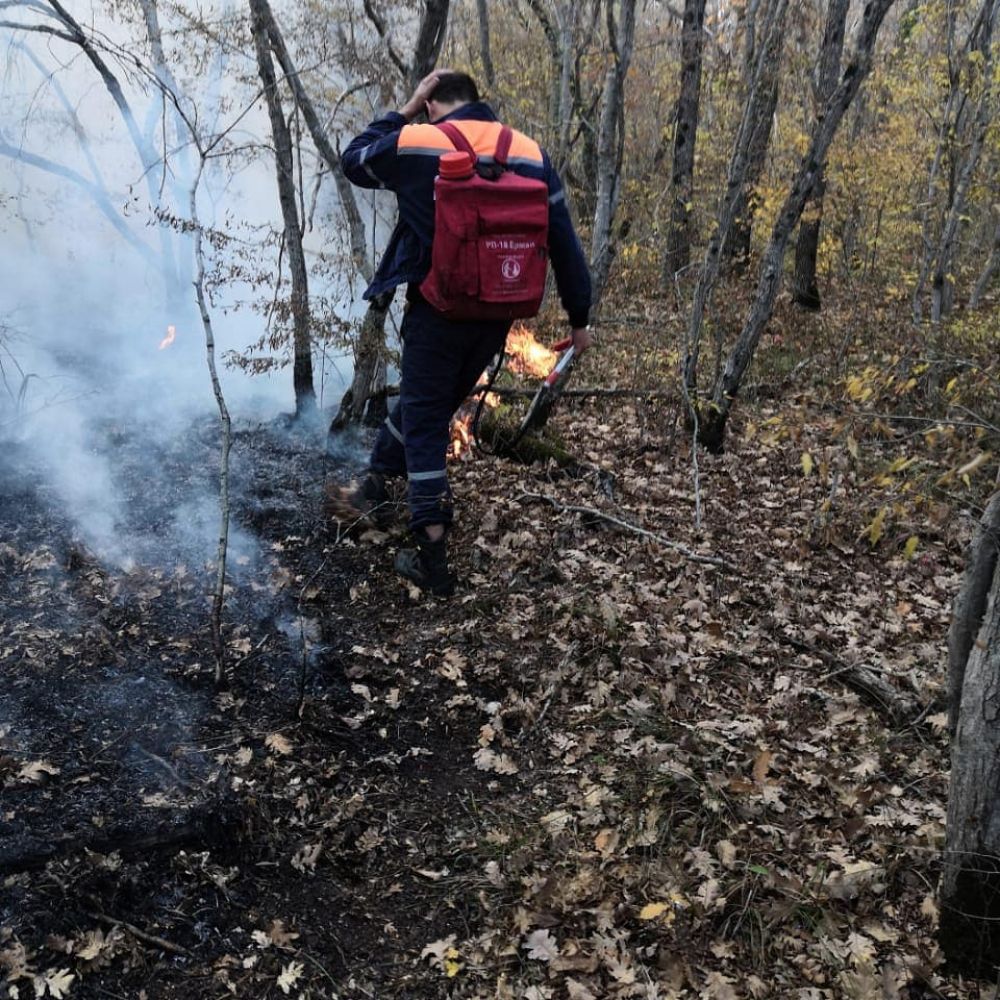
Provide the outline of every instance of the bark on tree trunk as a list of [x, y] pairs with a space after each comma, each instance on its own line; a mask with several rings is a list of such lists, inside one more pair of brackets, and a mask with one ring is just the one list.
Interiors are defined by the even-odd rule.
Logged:
[[664, 276], [668, 285], [672, 283], [676, 274], [686, 268], [690, 262], [691, 240], [690, 204], [692, 199], [695, 144], [698, 129], [706, 0], [685, 0], [683, 16], [680, 90], [676, 106], [671, 181], [671, 210], [664, 264]]
[[410, 67], [409, 78], [409, 85], [411, 89], [416, 87], [420, 80], [434, 69], [445, 39], [447, 28], [450, 0], [424, 0], [424, 10], [420, 23], [414, 56]]
[[[723, 249], [733, 225], [737, 204], [746, 173], [755, 96], [765, 72], [764, 59], [758, 55], [753, 66], [747, 99], [734, 142], [728, 170], [726, 188], [720, 203], [716, 224], [710, 238], [694, 295], [684, 348], [684, 377], [687, 397], [692, 402], [697, 394], [697, 375], [704, 315], [721, 266]], [[770, 23], [784, 18], [788, 0], [777, 0], [769, 9], [764, 31], [765, 39], [771, 36]], [[698, 420], [697, 414], [688, 411], [693, 423]]]
[[631, 59], [634, 37], [636, 0], [621, 0], [619, 25], [615, 26], [613, 5], [608, 6], [608, 23], [609, 39], [614, 55], [614, 62], [607, 72], [603, 98], [598, 140], [597, 195], [592, 237], [591, 264], [593, 287], [593, 310], [598, 311], [609, 276], [615, 249], [613, 243], [612, 230], [620, 191], [624, 130], [624, 85]]
[[954, 603], [948, 641], [949, 657], [949, 715], [951, 730], [954, 736], [958, 720], [966, 667], [985, 614], [990, 589], [1000, 557], [1000, 492], [990, 501], [979, 523], [966, 557], [966, 564], [962, 584]]
[[[944, 872], [942, 877], [939, 940], [952, 970], [977, 978], [995, 978], [1000, 952], [1000, 567], [996, 558], [1000, 531], [1000, 493], [988, 505], [969, 557], [969, 565], [954, 613], [960, 635], [949, 654], [959, 658], [964, 647], [960, 707], [953, 739]], [[966, 632], [971, 607], [986, 598], [978, 628], [971, 635]], [[987, 579], [983, 572], [992, 561], [992, 571]]]
[[[955, 11], [950, 11], [948, 42], [950, 64], [961, 65], [976, 49], [982, 58], [982, 88], [971, 126], [968, 122], [969, 95], [961, 88], [961, 73], [952, 73], [951, 85], [940, 127], [936, 153], [929, 172], [927, 195], [922, 215], [923, 258], [912, 301], [914, 320], [919, 323], [923, 317], [923, 299], [929, 279], [931, 284], [932, 322], [939, 323], [950, 309], [953, 299], [953, 281], [951, 274], [958, 230], [965, 211], [965, 205], [991, 121], [993, 76], [993, 57], [992, 34], [1000, 0], [983, 0], [956, 59], [952, 59]], [[937, 241], [931, 240], [932, 220], [943, 161], [950, 156], [953, 161], [945, 209]]]
[[752, 359], [761, 334], [772, 313], [775, 299], [782, 275], [782, 265], [789, 238], [800, 217], [842, 118], [871, 68], [874, 46], [883, 21], [894, 0], [869, 0], [865, 8], [854, 51], [836, 90], [815, 122], [809, 146], [779, 214], [763, 256], [755, 299], [736, 343], [713, 389], [711, 402], [699, 419], [699, 439], [710, 451], [722, 451], [726, 424], [733, 402]]
[[736, 200], [732, 227], [723, 247], [723, 259], [734, 263], [741, 268], [746, 265], [750, 252], [753, 218], [756, 208], [756, 191], [764, 171], [778, 98], [781, 61], [783, 51], [787, 5], [781, 4], [765, 23], [768, 28], [758, 59], [762, 59], [763, 72], [759, 74], [748, 96], [750, 122], [744, 175]]
[[355, 351], [352, 383], [340, 402], [339, 411], [331, 423], [330, 432], [335, 433], [360, 423], [375, 424], [386, 414], [374, 411], [373, 401], [384, 399], [385, 379], [385, 323], [392, 300], [392, 294], [387, 294], [370, 301], [361, 328]]
[[[821, 306], [821, 298], [816, 279], [817, 260], [826, 184], [824, 171], [820, 170], [800, 222], [796, 248], [792, 295], [793, 301], [807, 309], [818, 310]], [[839, 75], [844, 42], [846, 21], [850, 0], [830, 0], [828, 9], [815, 92], [818, 107], [824, 106], [835, 89]]]
[[252, 29], [259, 74], [268, 111], [275, 150], [277, 183], [292, 286], [290, 303], [293, 322], [293, 377], [297, 418], [315, 410], [316, 403], [313, 378], [307, 270], [303, 250], [294, 176], [294, 156], [291, 136], [283, 111], [268, 40], [268, 10], [264, 0], [248, 0], [252, 16]]
[[993, 209], [994, 215], [998, 219], [994, 231], [992, 251], [975, 286], [970, 299], [970, 307], [974, 309], [979, 307], [982, 299], [995, 275], [1000, 268], [1000, 205], [995, 205]]
[[268, 0], [258, 0], [258, 8], [266, 28], [270, 45], [292, 91], [317, 150], [333, 176], [348, 227], [352, 257], [357, 268], [368, 283], [372, 280], [373, 270], [368, 255], [365, 229], [353, 188], [344, 174], [340, 164], [340, 158], [329, 139], [311, 100], [306, 92], [296, 67], [288, 51]]
[[477, 0], [477, 11], [479, 22], [480, 55], [486, 82], [491, 89], [495, 86], [496, 81], [495, 70], [492, 59], [489, 16], [487, 0]]

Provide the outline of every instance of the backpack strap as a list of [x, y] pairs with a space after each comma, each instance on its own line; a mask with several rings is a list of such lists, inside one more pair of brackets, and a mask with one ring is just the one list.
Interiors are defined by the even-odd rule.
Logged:
[[[458, 151], [468, 152], [476, 163], [478, 158], [476, 152], [464, 134], [451, 122], [434, 123], [448, 138]], [[507, 166], [509, 153], [513, 138], [513, 131], [505, 124], [501, 129], [498, 139], [494, 157], [496, 163], [503, 167]]]
[[466, 137], [455, 125], [450, 122], [441, 122], [434, 125], [444, 133], [451, 142], [457, 151], [464, 151], [471, 155], [474, 163], [477, 161], [478, 157], [473, 147]]
[[508, 161], [508, 157], [513, 138], [513, 132], [508, 126], [504, 125], [501, 130], [498, 140], [495, 152], [495, 161], [506, 169]]

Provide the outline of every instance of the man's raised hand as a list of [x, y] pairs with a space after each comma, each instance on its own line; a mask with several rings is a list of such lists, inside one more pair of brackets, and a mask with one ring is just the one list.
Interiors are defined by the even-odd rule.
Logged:
[[401, 109], [400, 113], [410, 121], [417, 117], [424, 109], [426, 103], [442, 75], [452, 71], [444, 68], [434, 70], [420, 81], [411, 97]]

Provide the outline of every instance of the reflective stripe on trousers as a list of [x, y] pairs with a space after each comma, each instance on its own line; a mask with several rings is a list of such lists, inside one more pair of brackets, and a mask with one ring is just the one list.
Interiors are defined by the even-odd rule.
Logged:
[[445, 469], [451, 419], [494, 356], [503, 346], [510, 322], [457, 322], [448, 320], [422, 300], [409, 304], [402, 325], [403, 350], [400, 393], [381, 429], [370, 459], [371, 468], [387, 475], [407, 475], [411, 528], [432, 524], [450, 524], [453, 517], [453, 500]]

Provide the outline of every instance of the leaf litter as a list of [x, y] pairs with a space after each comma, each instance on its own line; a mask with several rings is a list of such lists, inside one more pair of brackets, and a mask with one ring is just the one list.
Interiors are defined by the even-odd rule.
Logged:
[[[948, 997], [972, 996], [940, 972], [934, 894], [945, 815], [947, 741], [940, 709], [923, 725], [893, 724], [821, 657], [781, 643], [780, 630], [847, 665], [865, 664], [926, 707], [943, 699], [941, 651], [966, 531], [944, 511], [927, 509], [918, 549], [907, 551], [915, 522], [874, 492], [865, 450], [891, 468], [894, 439], [840, 427], [820, 410], [746, 412], [725, 456], [701, 456], [704, 524], [695, 534], [687, 445], [660, 446], [644, 438], [634, 406], [597, 402], [558, 414], [579, 452], [615, 474], [611, 498], [591, 481], [501, 461], [460, 463], [453, 474], [461, 511], [452, 546], [467, 587], [448, 604], [417, 597], [391, 575], [387, 550], [402, 538], [338, 540], [320, 525], [321, 484], [308, 472], [313, 456], [256, 431], [238, 442], [249, 474], [296, 497], [274, 518], [248, 502], [239, 513], [267, 544], [263, 576], [233, 586], [230, 645], [245, 661], [231, 688], [181, 727], [165, 727], [154, 752], [189, 783], [239, 802], [242, 832], [230, 844], [207, 840], [164, 852], [57, 854], [38, 875], [7, 874], [0, 952], [4, 988], [55, 996], [105, 988], [138, 996], [155, 968], [160, 997], [191, 997], [193, 981], [224, 995], [495, 997], [901, 997], [912, 983]], [[152, 654], [199, 706], [206, 703], [196, 675], [208, 665], [197, 574], [166, 569], [147, 580], [124, 580], [94, 566], [72, 578], [44, 532], [20, 531], [0, 555], [50, 613], [42, 620], [25, 612], [0, 638], [17, 656], [19, 676], [45, 678], [44, 651], [62, 644], [61, 669], [91, 685], [106, 657], [127, 674], [134, 659]], [[23, 717], [1, 720], [0, 782], [24, 797], [8, 809], [42, 830], [58, 799], [115, 786], [111, 728], [88, 762], [69, 745], [27, 728]], [[726, 573], [606, 522], [524, 500], [543, 492], [563, 506], [600, 509], [703, 554], [723, 554], [740, 572]], [[163, 768], [149, 768], [141, 790], [184, 815], [187, 792]], [[278, 618], [304, 592], [309, 617], [319, 625], [304, 654]], [[101, 609], [110, 640], [65, 614], [67, 594]], [[843, 458], [837, 506], [827, 518], [834, 451]], [[304, 711], [295, 718], [296, 678], [306, 655]], [[97, 928], [90, 914], [104, 910], [123, 923]], [[181, 946], [193, 959], [166, 951], [155, 941]], [[104, 799], [80, 799], [97, 816]], [[113, 603], [130, 590], [127, 615]]]

